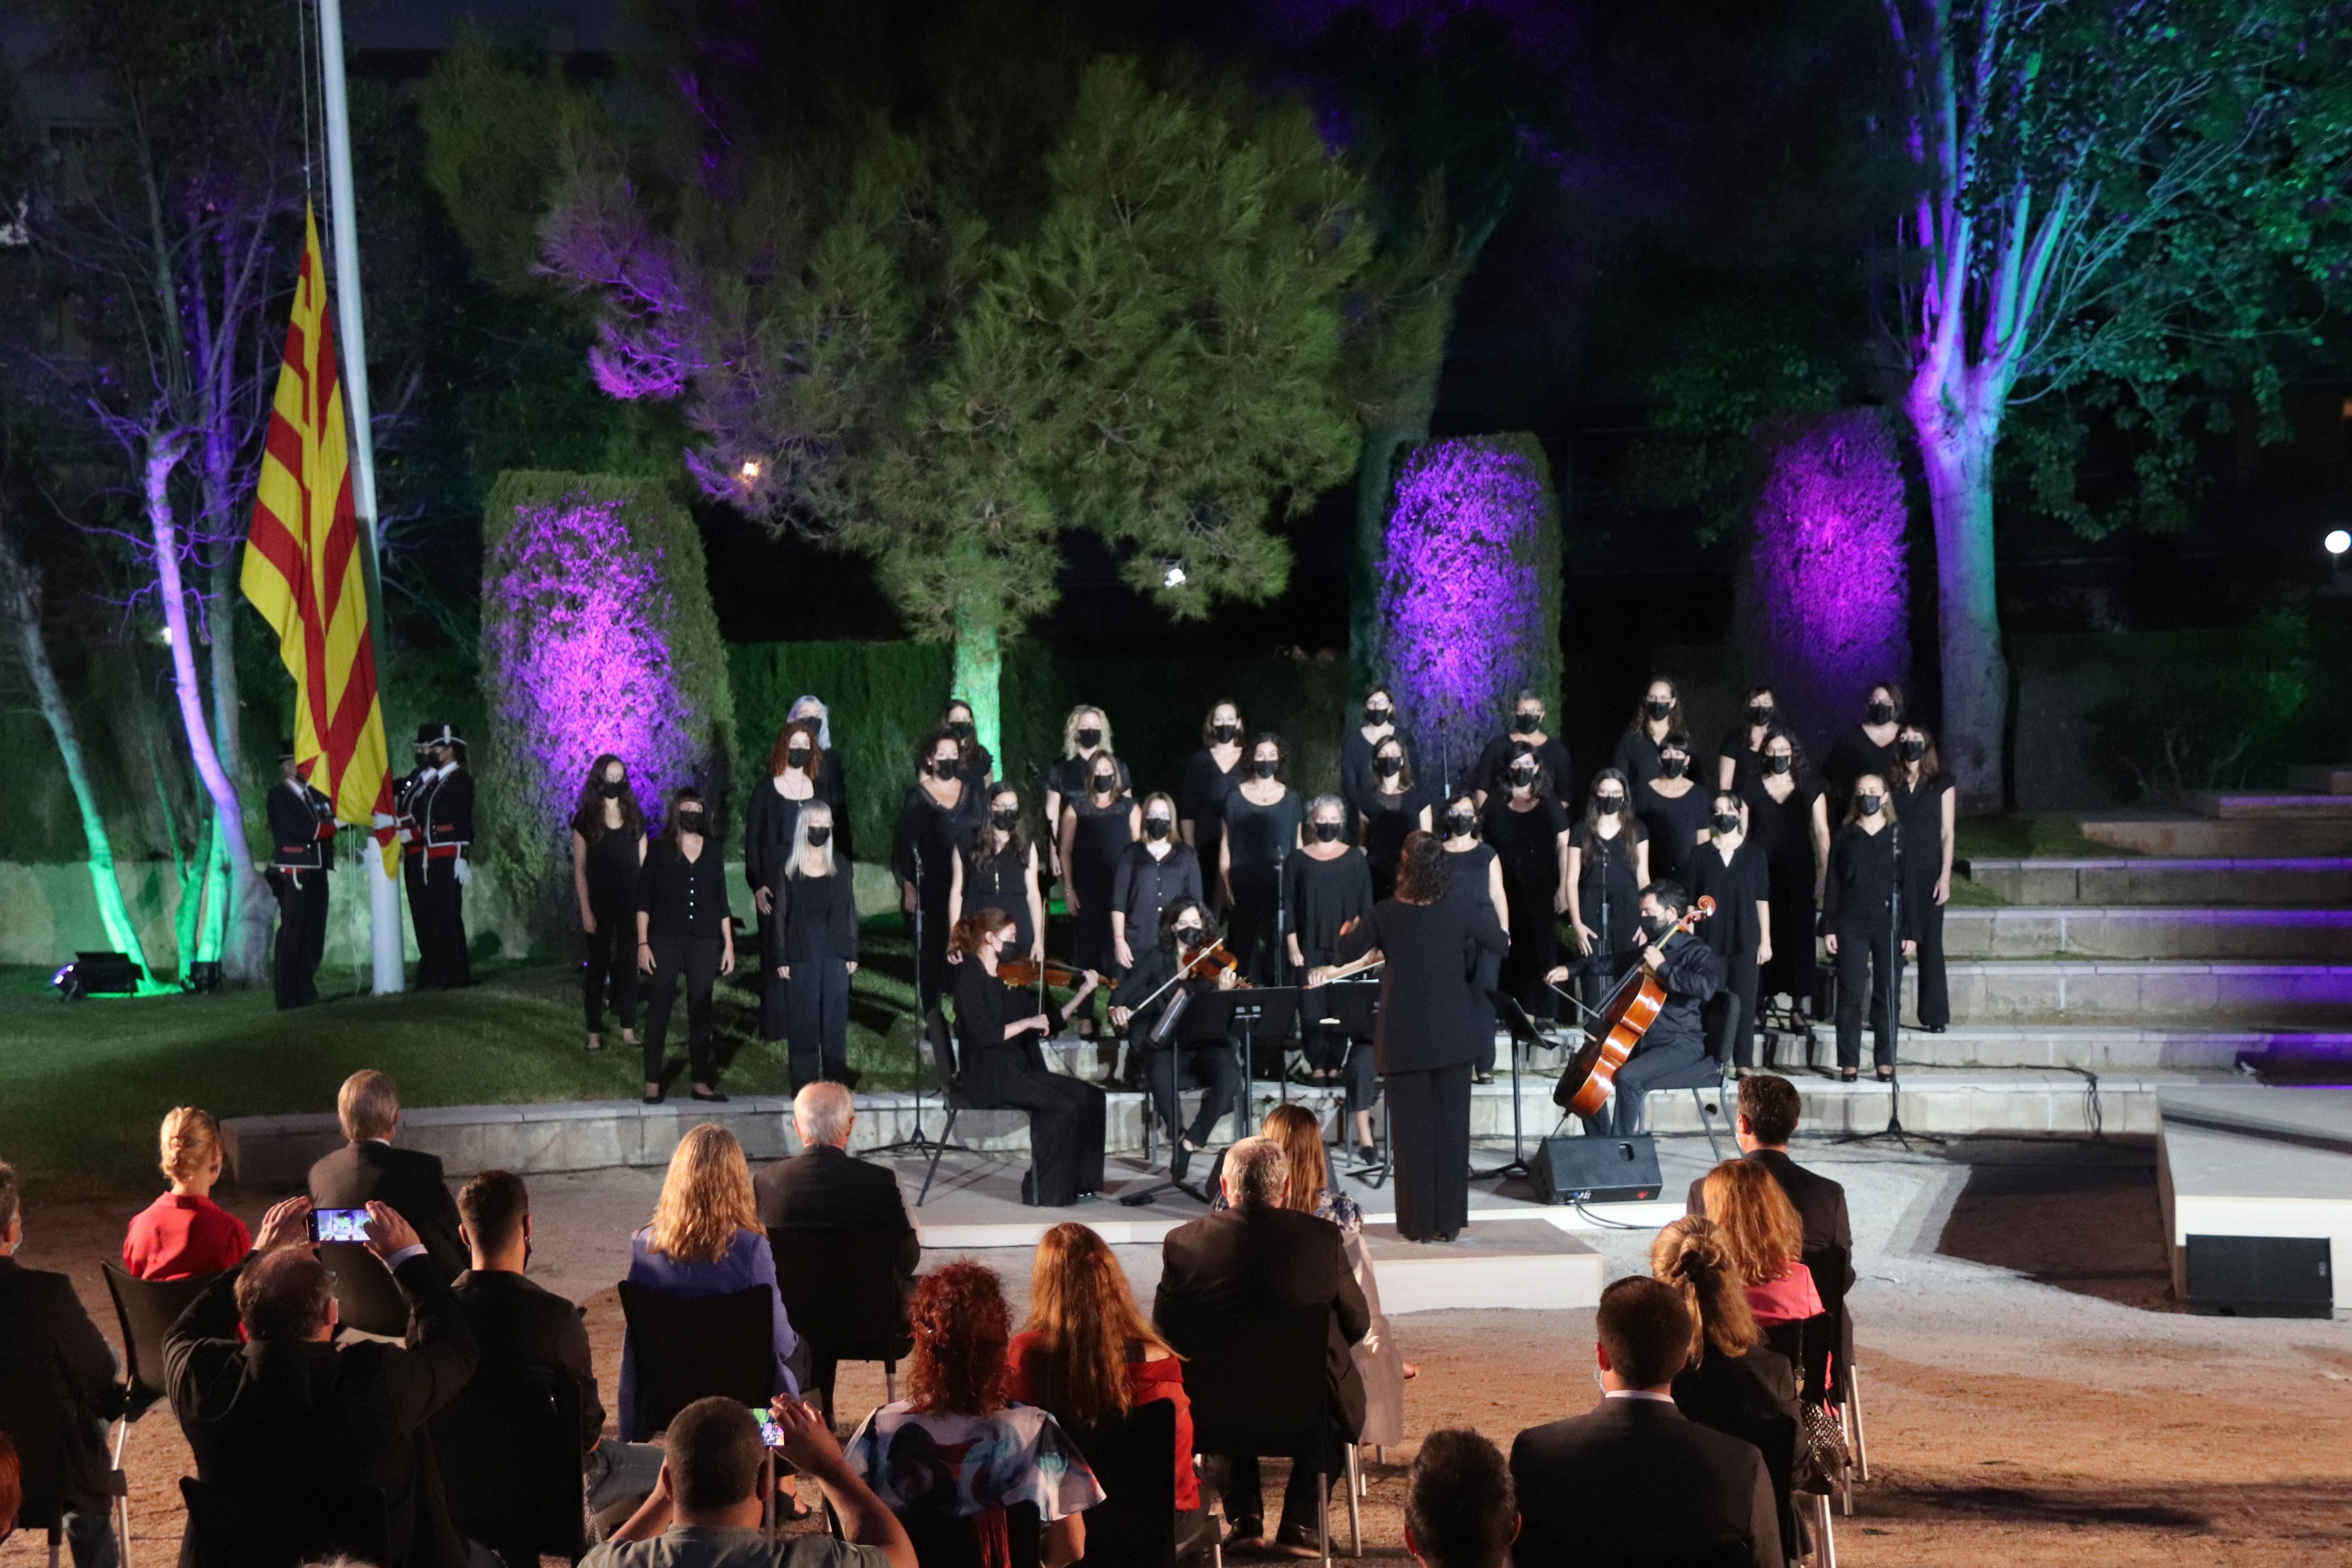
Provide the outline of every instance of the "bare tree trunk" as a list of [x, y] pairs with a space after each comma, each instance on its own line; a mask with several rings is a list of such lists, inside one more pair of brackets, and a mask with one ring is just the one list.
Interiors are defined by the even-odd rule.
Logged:
[[2004, 808], [2003, 753], [2010, 679], [1998, 613], [1991, 477], [1997, 426], [1979, 410], [1918, 425], [1919, 447], [1929, 493], [1937, 549], [1939, 643], [1943, 697], [1939, 752], [1956, 780], [1960, 811], [1995, 812]]
[[976, 740], [993, 756], [999, 777], [1010, 775], [1010, 764], [1003, 750], [1001, 690], [1003, 653], [999, 625], [993, 614], [972, 613], [960, 607], [956, 614], [957, 634], [954, 641], [950, 696], [966, 701], [972, 710]]

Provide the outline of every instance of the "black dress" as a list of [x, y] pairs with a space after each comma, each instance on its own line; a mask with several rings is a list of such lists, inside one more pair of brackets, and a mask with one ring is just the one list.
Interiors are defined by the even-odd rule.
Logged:
[[980, 786], [965, 779], [955, 806], [941, 807], [919, 783], [908, 786], [894, 834], [892, 869], [898, 882], [916, 886], [921, 929], [918, 957], [919, 1008], [928, 1008], [943, 1003], [949, 981], [946, 950], [950, 934], [948, 914], [957, 845], [983, 821], [984, 798]]
[[1720, 778], [1720, 760], [1730, 759], [1735, 765], [1730, 787], [1735, 793], [1743, 789], [1749, 781], [1761, 774], [1760, 751], [1748, 745], [1750, 727], [1743, 722], [1727, 731], [1717, 746], [1716, 766], [1708, 781], [1711, 786]]
[[1160, 919], [1167, 905], [1181, 898], [1189, 898], [1206, 906], [1201, 861], [1193, 849], [1180, 839], [1171, 839], [1163, 856], [1154, 857], [1147, 841], [1131, 842], [1121, 850], [1115, 868], [1110, 898], [1111, 910], [1125, 915], [1125, 930], [1130, 951], [1139, 955], [1158, 943]]
[[[1493, 909], [1490, 868], [1499, 859], [1494, 848], [1486, 843], [1474, 840], [1465, 849], [1447, 851], [1451, 861], [1448, 898], [1457, 900], [1475, 899]], [[1496, 1010], [1487, 993], [1500, 989], [1503, 957], [1481, 952], [1474, 984], [1480, 1014], [1479, 1027], [1480, 1053], [1473, 1067], [1479, 1075], [1491, 1075], [1496, 1058]], [[1547, 918], [1543, 922], [1556, 931], [1556, 923]]]
[[[1580, 820], [1570, 831], [1570, 847], [1580, 852], [1578, 907], [1584, 925], [1598, 934], [1597, 951], [1617, 952], [1633, 944], [1638, 929], [1641, 882], [1634, 851], [1648, 837], [1638, 817], [1625, 822], [1618, 834], [1605, 838], [1594, 833], [1589, 825]], [[1601, 918], [1603, 895], [1608, 902], [1605, 928]]]
[[1553, 994], [1543, 978], [1558, 961], [1558, 895], [1560, 885], [1559, 834], [1570, 829], [1567, 816], [1555, 799], [1538, 799], [1528, 812], [1513, 811], [1508, 795], [1490, 795], [1481, 817], [1484, 838], [1501, 865], [1509, 923], [1508, 952], [1499, 966], [1499, 985], [1537, 1020], [1554, 1016]]
[[586, 844], [584, 871], [595, 931], [588, 936], [583, 988], [588, 1031], [600, 1032], [607, 996], [625, 1030], [635, 1026], [639, 989], [635, 911], [643, 835], [622, 828], [604, 829], [598, 821], [599, 833], [592, 837], [583, 826], [574, 824]]
[[[1203, 748], [1188, 758], [1177, 800], [1178, 822], [1194, 824], [1194, 847], [1208, 891], [1216, 893], [1221, 843], [1223, 837], [1226, 798], [1244, 778], [1247, 750], [1244, 746], [1233, 769], [1220, 768], [1211, 749]], [[1213, 914], [1220, 900], [1209, 900]], [[1140, 945], [1131, 931], [1130, 945]]]
[[1393, 900], [1380, 901], [1339, 945], [1343, 963], [1377, 947], [1384, 956], [1375, 1048], [1385, 1088], [1395, 1173], [1398, 1230], [1405, 1238], [1452, 1237], [1466, 1224], [1470, 1095], [1480, 1016], [1475, 990], [1478, 954], [1502, 955], [1507, 943], [1486, 901], [1447, 898], [1423, 906]]
[[1661, 775], [1660, 743], [1651, 738], [1645, 724], [1630, 728], [1622, 732], [1612, 755], [1611, 765], [1623, 773], [1631, 788], [1637, 794], [1651, 780]]
[[819, 752], [819, 770], [816, 781], [817, 794], [827, 802], [833, 812], [834, 834], [833, 842], [839, 858], [855, 858], [854, 821], [848, 796], [845, 767], [837, 752], [826, 747]]
[[962, 865], [961, 915], [967, 916], [982, 908], [997, 908], [1013, 920], [1016, 934], [1008, 952], [1017, 959], [1027, 959], [1034, 951], [1035, 933], [1029, 900], [1027, 874], [1033, 851], [1024, 837], [1017, 837], [982, 864], [977, 857], [982, 834], [992, 834], [993, 828], [984, 823], [959, 842], [957, 851]]
[[1393, 892], [1398, 865], [1405, 838], [1420, 826], [1420, 812], [1435, 805], [1428, 792], [1417, 786], [1412, 790], [1396, 794], [1381, 793], [1376, 787], [1361, 803], [1362, 841], [1377, 898], [1386, 898]]
[[674, 839], [665, 838], [651, 846], [637, 881], [636, 911], [645, 914], [655, 968], [646, 978], [650, 992], [643, 1048], [646, 1083], [662, 1082], [667, 1026], [680, 980], [687, 985], [690, 1081], [708, 1086], [712, 1080], [710, 1045], [712, 994], [724, 952], [729, 912], [722, 856], [716, 842], [706, 838], [698, 856], [689, 860]]
[[1894, 744], [1881, 745], [1872, 741], [1859, 723], [1837, 735], [1819, 767], [1819, 776], [1831, 801], [1831, 821], [1839, 821], [1850, 805], [1855, 781], [1864, 774], [1876, 774], [1892, 784], [1892, 773], [1897, 762]]
[[1376, 749], [1391, 738], [1397, 739], [1406, 757], [1406, 765], [1417, 779], [1421, 773], [1420, 764], [1411, 741], [1397, 730], [1375, 742], [1364, 738], [1360, 724], [1350, 723], [1342, 736], [1339, 767], [1339, 793], [1346, 808], [1345, 825], [1348, 835], [1354, 838], [1361, 820], [1369, 812], [1379, 784], [1371, 766]]
[[[1285, 900], [1290, 931], [1297, 939], [1306, 969], [1337, 963], [1342, 926], [1365, 915], [1374, 904], [1373, 878], [1364, 851], [1351, 847], [1329, 860], [1320, 860], [1302, 851], [1290, 856], [1285, 872]], [[1371, 1056], [1368, 1048], [1350, 1053], [1350, 1043], [1342, 1030], [1324, 1027], [1316, 1021], [1326, 1016], [1324, 993], [1318, 988], [1303, 1005], [1302, 1047], [1309, 1065], [1320, 1070], [1345, 1069], [1349, 1112], [1370, 1108], [1374, 1097]]]
[[[1468, 785], [1492, 796], [1509, 793], [1508, 766], [1525, 745], [1520, 738], [1508, 733], [1487, 742], [1475, 763]], [[1574, 792], [1570, 753], [1557, 736], [1547, 735], [1545, 741], [1531, 749], [1538, 763], [1549, 774], [1553, 797], [1567, 810]]]
[[[1064, 757], [1055, 762], [1047, 774], [1047, 786], [1059, 795], [1064, 805], [1072, 805], [1087, 796], [1096, 757]], [[1113, 757], [1118, 783], [1118, 795], [1123, 798], [1132, 795], [1132, 780], [1129, 765], [1123, 758]]]
[[793, 1091], [821, 1077], [837, 1081], [845, 1078], [850, 976], [847, 966], [860, 957], [851, 862], [837, 854], [833, 874], [814, 878], [794, 872], [781, 879], [776, 900], [782, 924], [782, 962], [792, 968], [788, 1027], [790, 1072]]
[[[762, 889], [771, 890], [771, 910], [758, 916], [761, 962], [761, 1039], [773, 1041], [787, 1037], [789, 1016], [787, 984], [775, 973], [782, 963], [782, 889], [778, 885], [786, 873], [801, 809], [823, 795], [822, 765], [811, 796], [806, 800], [788, 797], [776, 788], [772, 778], [753, 784], [746, 803], [744, 865], [745, 879], [755, 894]], [[836, 836], [842, 816], [835, 812]]]
[[1859, 1068], [1862, 1026], [1866, 1005], [1874, 1036], [1874, 1060], [1880, 1068], [1893, 1065], [1895, 1041], [1887, 1004], [1888, 987], [1899, 987], [1902, 959], [1898, 943], [1911, 937], [1913, 912], [1906, 899], [1896, 928], [1895, 835], [1885, 827], [1873, 834], [1857, 823], [1841, 826], [1832, 839], [1822, 901], [1822, 930], [1837, 938], [1837, 1028], [1840, 1068]]
[[[1757, 917], [1757, 903], [1769, 901], [1769, 869], [1763, 853], [1751, 839], [1742, 838], [1727, 864], [1714, 844], [1700, 846], [1695, 853], [1688, 889], [1694, 900], [1704, 894], [1716, 900], [1716, 913], [1698, 923], [1695, 932], [1725, 961], [1725, 988], [1717, 1007], [1738, 1006], [1739, 1016], [1732, 1022], [1735, 1066], [1753, 1066], [1753, 1041], [1758, 1016], [1759, 970], [1757, 955], [1764, 931]], [[1719, 1013], [1708, 1020], [1710, 1032], [1723, 1026]]]
[[1811, 822], [1818, 787], [1810, 781], [1797, 782], [1785, 802], [1774, 802], [1760, 773], [1739, 792], [1748, 809], [1748, 843], [1764, 854], [1768, 867], [1773, 958], [1761, 971], [1759, 987], [1762, 995], [1785, 994], [1796, 999], [1811, 995], [1815, 957], [1815, 905], [1816, 865]]
[[[1082, 1192], [1098, 1192], [1102, 1184], [1107, 1098], [1100, 1087], [1048, 1070], [1034, 1030], [1005, 1038], [1005, 1025], [1040, 1011], [1030, 992], [1016, 991], [988, 972], [975, 957], [955, 964], [954, 988], [958, 1085], [971, 1105], [982, 1109], [1011, 1108], [1028, 1111], [1032, 1169], [1027, 1198], [1040, 1206], [1062, 1207], [1073, 1205]], [[1048, 1006], [1049, 1020], [1059, 1016]]]
[[1671, 879], [1688, 887], [1688, 872], [1700, 832], [1710, 826], [1712, 790], [1694, 780], [1691, 788], [1677, 798], [1664, 795], [1650, 784], [1642, 784], [1632, 796], [1650, 846], [1649, 870], [1651, 880]]
[[1230, 857], [1228, 878], [1234, 901], [1231, 915], [1229, 944], [1244, 977], [1259, 984], [1278, 984], [1286, 965], [1286, 956], [1277, 945], [1277, 914], [1281, 892], [1281, 867], [1298, 852], [1297, 837], [1304, 819], [1304, 804], [1298, 790], [1286, 785], [1282, 795], [1271, 805], [1257, 805], [1237, 785], [1226, 797], [1224, 809]]
[[1108, 975], [1117, 972], [1111, 921], [1118, 863], [1132, 840], [1132, 819], [1137, 803], [1123, 795], [1099, 806], [1092, 795], [1069, 797], [1066, 808], [1074, 811], [1076, 818], [1070, 865], [1065, 868], [1070, 889], [1080, 903], [1074, 923], [1072, 962], [1079, 968]]
[[1891, 798], [1902, 836], [1900, 850], [1905, 874], [1906, 922], [1918, 946], [1916, 954], [1917, 1021], [1923, 1027], [1937, 1028], [1949, 1025], [1950, 1009], [1944, 947], [1944, 906], [1935, 903], [1934, 889], [1941, 871], [1942, 800], [1956, 784], [1950, 775], [1938, 773], [1924, 781], [1917, 788], [1893, 787]]

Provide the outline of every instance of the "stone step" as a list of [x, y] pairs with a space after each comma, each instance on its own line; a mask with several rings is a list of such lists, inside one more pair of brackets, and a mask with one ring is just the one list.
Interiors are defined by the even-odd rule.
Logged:
[[2287, 857], [2342, 855], [2352, 851], [2352, 816], [2254, 818], [2147, 813], [2086, 816], [2079, 821], [2084, 837], [2138, 854], [2177, 857]]
[[1967, 863], [1968, 879], [2012, 904], [2041, 906], [2193, 905], [2278, 908], [2352, 907], [2352, 856], [2273, 858], [2151, 856], [2105, 858], [1974, 858]]
[[2074, 956], [2124, 959], [2184, 958], [2352, 962], [2352, 909], [2178, 908], [2147, 905], [2013, 905], [2002, 907], [1948, 906], [1943, 916], [1947, 956], [1971, 959]]
[[2352, 818], [2352, 795], [2327, 791], [2194, 791], [2186, 793], [2182, 802], [2193, 812], [2204, 816], [2223, 820], [2297, 821]]
[[[2352, 965], [2141, 960], [1971, 960], [1947, 963], [1953, 1019], [1959, 1023], [2126, 1022], [2144, 1026], [2158, 1024], [2249, 1026], [2352, 1023]], [[1912, 1018], [1916, 970], [1906, 967], [1904, 1016]]]
[[[2087, 1026], [1956, 1024], [1938, 1035], [1906, 1025], [1899, 1033], [1897, 1053], [1906, 1068], [1965, 1069], [2053, 1068], [2098, 1073], [2180, 1071], [2223, 1075], [2273, 1060], [2303, 1062], [2352, 1057], [2352, 1034]], [[1811, 1049], [1799, 1058], [1786, 1036], [1778, 1046], [1776, 1061], [1790, 1068], [1826, 1067], [1834, 1063], [1835, 1026], [1825, 1023], [1813, 1026]]]
[[2352, 796], [2352, 763], [2336, 763], [2290, 767], [2287, 781], [2290, 790], [2306, 793]]

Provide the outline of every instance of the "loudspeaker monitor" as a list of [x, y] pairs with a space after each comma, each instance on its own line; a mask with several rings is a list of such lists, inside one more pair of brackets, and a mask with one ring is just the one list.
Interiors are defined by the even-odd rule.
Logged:
[[2191, 1235], [2186, 1240], [2187, 1300], [2192, 1310], [2227, 1315], [2278, 1317], [2328, 1317], [2334, 1307], [2331, 1243], [2328, 1237], [2283, 1237]]
[[1530, 1166], [1530, 1179], [1538, 1201], [1549, 1204], [1643, 1201], [1657, 1198], [1663, 1184], [1652, 1138], [1645, 1133], [1626, 1137], [1555, 1137], [1543, 1140]]

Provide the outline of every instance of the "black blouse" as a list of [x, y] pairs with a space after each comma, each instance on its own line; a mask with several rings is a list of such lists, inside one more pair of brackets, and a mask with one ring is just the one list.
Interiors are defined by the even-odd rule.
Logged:
[[1956, 786], [1950, 774], [1937, 773], [1913, 789], [1891, 784], [1890, 799], [1902, 834], [1900, 855], [1905, 868], [1906, 899], [1932, 898], [1932, 889], [1941, 871], [1942, 798]]
[[919, 783], [909, 785], [903, 800], [894, 837], [892, 868], [898, 881], [917, 884], [926, 904], [943, 910], [951, 887], [952, 859], [958, 844], [984, 821], [984, 796], [980, 786], [967, 778], [954, 807], [940, 807]]
[[1271, 805], [1259, 805], [1235, 787], [1225, 800], [1225, 825], [1231, 837], [1230, 855], [1232, 873], [1237, 878], [1249, 871], [1271, 877], [1276, 861], [1297, 854], [1298, 833], [1306, 814], [1300, 791], [1286, 785], [1283, 795]]
[[987, 972], [977, 958], [967, 956], [952, 966], [959, 1084], [977, 1107], [999, 1106], [1017, 1079], [1045, 1072], [1038, 1035], [1033, 1030], [1007, 1039], [1003, 1033], [1008, 1023], [1044, 1012], [1054, 1028], [1059, 1028], [1060, 1013], [1049, 1002], [1041, 1009], [1034, 992], [1013, 988]]
[[1528, 812], [1513, 811], [1507, 795], [1491, 795], [1482, 815], [1483, 836], [1501, 863], [1507, 891], [1516, 897], [1539, 897], [1548, 908], [1559, 885], [1560, 868], [1558, 836], [1570, 830], [1566, 813], [1556, 800], [1541, 799]]
[[1659, 743], [1652, 739], [1645, 724], [1622, 731], [1613, 753], [1611, 765], [1623, 773], [1633, 791], [1637, 792], [1651, 780], [1659, 776], [1662, 771], [1659, 754]]
[[856, 961], [859, 955], [858, 929], [850, 862], [836, 855], [835, 873], [824, 878], [793, 874], [782, 879], [785, 921], [782, 961], [789, 964]]
[[[1822, 924], [1825, 931], [1862, 929], [1882, 931], [1890, 929], [1895, 878], [1895, 835], [1884, 827], [1874, 835], [1856, 823], [1840, 826], [1832, 840], [1822, 901]], [[1913, 927], [1911, 900], [1905, 900], [1902, 935], [1909, 939]]]
[[[1507, 734], [1487, 742], [1475, 765], [1471, 785], [1492, 795], [1508, 795], [1508, 767], [1524, 744], [1518, 737]], [[1574, 793], [1570, 753], [1558, 737], [1548, 735], [1544, 742], [1531, 749], [1538, 763], [1549, 774], [1552, 796], [1566, 808]]]
[[1757, 905], [1769, 902], [1769, 869], [1764, 855], [1751, 840], [1742, 838], [1727, 864], [1714, 844], [1699, 846], [1694, 852], [1687, 889], [1694, 901], [1702, 895], [1715, 898], [1716, 912], [1696, 927], [1696, 933], [1731, 966], [1755, 963], [1763, 932], [1757, 919]]
[[[1055, 762], [1047, 774], [1047, 786], [1059, 795], [1066, 805], [1089, 796], [1091, 774], [1098, 755], [1095, 757], [1064, 757]], [[1124, 758], [1114, 757], [1120, 798], [1131, 795], [1133, 787], [1130, 771]]]
[[1649, 871], [1652, 880], [1666, 879], [1687, 883], [1687, 870], [1697, 845], [1697, 834], [1710, 826], [1712, 790], [1694, 780], [1692, 787], [1678, 797], [1666, 797], [1650, 784], [1640, 785], [1632, 797], [1650, 847]]
[[1509, 943], [1489, 901], [1448, 899], [1423, 905], [1391, 899], [1379, 902], [1339, 945], [1336, 957], [1347, 963], [1377, 947], [1384, 955], [1375, 1048], [1381, 1073], [1422, 1070], [1468, 1064], [1477, 1059], [1485, 1015], [1475, 984], [1481, 952], [1501, 959]]
[[1432, 793], [1419, 787], [1395, 795], [1383, 795], [1375, 788], [1360, 805], [1364, 823], [1362, 845], [1366, 856], [1382, 880], [1392, 880], [1406, 837], [1420, 827], [1420, 813], [1425, 808], [1435, 809]]
[[725, 935], [729, 915], [723, 861], [715, 843], [706, 837], [699, 857], [689, 861], [673, 839], [666, 838], [655, 842], [641, 869], [636, 890], [636, 910], [648, 915], [648, 941], [718, 939]]
[[1161, 911], [1175, 900], [1185, 897], [1205, 903], [1200, 859], [1192, 847], [1178, 840], [1171, 840], [1165, 857], [1154, 858], [1145, 841], [1131, 842], [1121, 851], [1114, 870], [1110, 909], [1126, 916], [1126, 937], [1140, 963], [1145, 948], [1157, 945]]
[[1832, 797], [1834, 814], [1840, 814], [1852, 796], [1854, 782], [1866, 773], [1888, 777], [1897, 760], [1893, 743], [1882, 746], [1871, 741], [1861, 724], [1855, 724], [1838, 735], [1819, 768], [1820, 777]]
[[585, 872], [592, 909], [635, 909], [640, 869], [640, 849], [645, 840], [642, 831], [633, 834], [625, 827], [605, 830], [594, 837], [583, 835], [586, 842]]
[[1243, 778], [1247, 747], [1231, 770], [1220, 768], [1211, 750], [1203, 748], [1188, 759], [1177, 800], [1179, 823], [1189, 821], [1194, 823], [1194, 846], [1202, 867], [1213, 876], [1218, 864], [1227, 798]]
[[[772, 777], [756, 782], [750, 790], [745, 811], [744, 870], [748, 885], [755, 890], [772, 887], [774, 880], [783, 876], [790, 858], [799, 815], [803, 807], [824, 797], [821, 768], [819, 779], [811, 781], [813, 795], [804, 800], [787, 797], [779, 791]], [[838, 840], [842, 816], [835, 814], [836, 852], [842, 852]]]
[[1352, 847], [1329, 860], [1320, 860], [1302, 851], [1292, 855], [1285, 867], [1285, 896], [1291, 932], [1295, 933], [1304, 953], [1328, 956], [1339, 947], [1340, 927], [1373, 907], [1371, 878], [1365, 852]]
[[1350, 723], [1342, 736], [1339, 770], [1339, 793], [1348, 809], [1348, 821], [1351, 831], [1357, 819], [1370, 812], [1378, 785], [1371, 765], [1375, 750], [1392, 737], [1397, 740], [1403, 751], [1407, 767], [1417, 779], [1422, 770], [1411, 741], [1399, 729], [1377, 742], [1365, 740], [1360, 723]]

